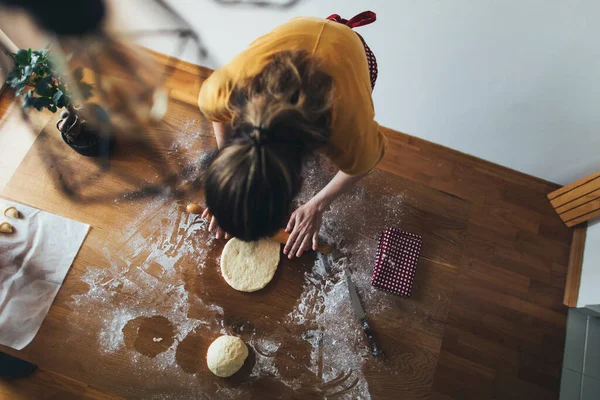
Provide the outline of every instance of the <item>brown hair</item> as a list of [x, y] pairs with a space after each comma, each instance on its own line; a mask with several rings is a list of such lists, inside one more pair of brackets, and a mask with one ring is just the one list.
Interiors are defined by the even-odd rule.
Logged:
[[208, 167], [205, 183], [206, 203], [221, 227], [235, 237], [249, 241], [272, 235], [284, 225], [289, 214], [292, 200], [300, 188], [300, 172], [302, 159], [306, 152], [326, 143], [329, 139], [333, 85], [332, 78], [320, 69], [317, 60], [306, 51], [277, 53], [259, 74], [234, 88], [228, 105], [232, 115], [233, 138], [221, 149]]

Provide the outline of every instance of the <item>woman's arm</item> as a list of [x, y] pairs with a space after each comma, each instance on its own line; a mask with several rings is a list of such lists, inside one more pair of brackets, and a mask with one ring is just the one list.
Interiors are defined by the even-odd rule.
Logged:
[[310, 249], [317, 250], [318, 242], [318, 235], [322, 220], [323, 213], [327, 210], [334, 200], [350, 189], [369, 172], [353, 176], [339, 171], [329, 183], [316, 195], [308, 202], [294, 211], [290, 218], [286, 230], [290, 236], [284, 248], [284, 254], [291, 258], [295, 255], [300, 257], [304, 251]]

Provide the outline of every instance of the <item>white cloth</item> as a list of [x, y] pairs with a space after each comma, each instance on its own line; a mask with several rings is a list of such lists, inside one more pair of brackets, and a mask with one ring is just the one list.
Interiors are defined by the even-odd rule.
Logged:
[[[0, 344], [19, 350], [29, 344], [38, 331], [63, 281], [89, 230], [89, 225], [85, 224], [6, 200], [0, 198], [0, 221], [7, 221], [15, 228], [12, 234], [0, 233]], [[14, 206], [20, 213], [20, 219], [6, 218], [3, 213], [7, 206]]]

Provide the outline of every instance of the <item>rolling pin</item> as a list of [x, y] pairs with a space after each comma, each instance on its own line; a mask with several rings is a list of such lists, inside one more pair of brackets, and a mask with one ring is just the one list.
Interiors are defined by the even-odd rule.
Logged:
[[[290, 234], [285, 231], [284, 229], [280, 229], [277, 233], [270, 238], [272, 240], [284, 244], [286, 244]], [[204, 212], [204, 208], [197, 204], [191, 203], [186, 206], [186, 212], [190, 214], [201, 214]], [[323, 254], [328, 254], [332, 252], [332, 247], [327, 244], [323, 243], [319, 243], [317, 251]], [[210, 218], [210, 213], [208, 217]]]

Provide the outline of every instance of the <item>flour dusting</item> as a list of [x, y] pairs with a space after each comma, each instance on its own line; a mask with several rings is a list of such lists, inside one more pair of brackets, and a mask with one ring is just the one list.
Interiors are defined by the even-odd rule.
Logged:
[[[363, 372], [365, 362], [377, 363], [370, 354], [361, 328], [351, 307], [345, 276], [349, 274], [357, 288], [368, 317], [373, 318], [393, 305], [393, 300], [390, 295], [375, 289], [370, 284], [377, 244], [377, 234], [387, 226], [400, 224], [402, 216], [403, 195], [390, 193], [383, 198], [372, 198], [367, 186], [372, 185], [380, 187], [380, 172], [374, 171], [348, 194], [338, 199], [324, 215], [320, 238], [334, 247], [336, 251], [327, 256], [328, 270], [317, 259], [311, 271], [305, 274], [304, 290], [295, 309], [288, 316], [288, 321], [297, 325], [314, 327], [303, 334], [303, 339], [312, 345], [311, 369], [323, 381], [323, 393], [329, 396], [357, 399], [370, 399], [369, 387]], [[318, 155], [309, 159], [303, 170], [304, 182], [303, 188], [297, 199], [298, 204], [306, 203], [332, 178], [336, 170], [326, 158]], [[370, 218], [366, 212], [373, 201], [385, 206], [378, 208], [379, 218]], [[372, 237], [359, 235], [369, 232], [375, 233]]]
[[[119, 353], [141, 379], [148, 378], [156, 388], [167, 387], [174, 379], [181, 388], [181, 393], [160, 393], [150, 390], [146, 394], [132, 393], [132, 397], [157, 398], [194, 398], [205, 393], [208, 398], [245, 398], [251, 385], [245, 387], [204, 381], [197, 376], [202, 369], [196, 365], [206, 362], [199, 352], [185, 368], [180, 360], [189, 356], [189, 350], [182, 350], [182, 343], [206, 332], [213, 336], [232, 332], [227, 324], [226, 313], [217, 299], [207, 301], [200, 292], [191, 292], [187, 276], [201, 277], [207, 273], [207, 259], [220, 261], [214, 251], [216, 244], [213, 235], [207, 232], [207, 222], [184, 212], [183, 205], [166, 195], [146, 200], [143, 210], [121, 233], [117, 244], [111, 243], [79, 279], [88, 286], [86, 293], [72, 295], [71, 310], [83, 318], [102, 314], [101, 323], [95, 333], [103, 353]], [[310, 389], [315, 398], [370, 399], [369, 386], [364, 374], [365, 364], [377, 370], [379, 361], [371, 356], [361, 328], [351, 307], [345, 277], [350, 275], [357, 288], [368, 317], [372, 319], [392, 306], [393, 296], [372, 288], [370, 282], [378, 234], [388, 225], [399, 225], [403, 214], [403, 196], [391, 192], [383, 198], [372, 199], [368, 185], [381, 186], [380, 172], [374, 172], [364, 178], [360, 185], [334, 203], [324, 216], [321, 238], [336, 249], [327, 258], [327, 267], [317, 261], [304, 273], [302, 291], [293, 309], [279, 321], [273, 321], [274, 330], [257, 329], [241, 334], [251, 349], [254, 360], [246, 378], [250, 384], [255, 380], [276, 379], [284, 390], [297, 391]], [[156, 346], [164, 345], [155, 357], [148, 357], [135, 351], [124, 332], [129, 324], [141, 317], [165, 317], [172, 326], [172, 338], [160, 332], [150, 336], [149, 342]], [[326, 184], [336, 171], [321, 155], [312, 158], [305, 164], [303, 189], [296, 199], [299, 204], [306, 202]], [[188, 148], [201, 135], [192, 124], [186, 127], [188, 135], [172, 145], [169, 151], [173, 157]], [[192, 156], [198, 166], [194, 173], [199, 173], [211, 156], [208, 151], [199, 151]], [[375, 201], [382, 206], [377, 208], [378, 218], [369, 217], [368, 205]], [[288, 357], [299, 364], [296, 370], [281, 362], [281, 357]], [[298, 347], [307, 348], [304, 357], [297, 351]]]

